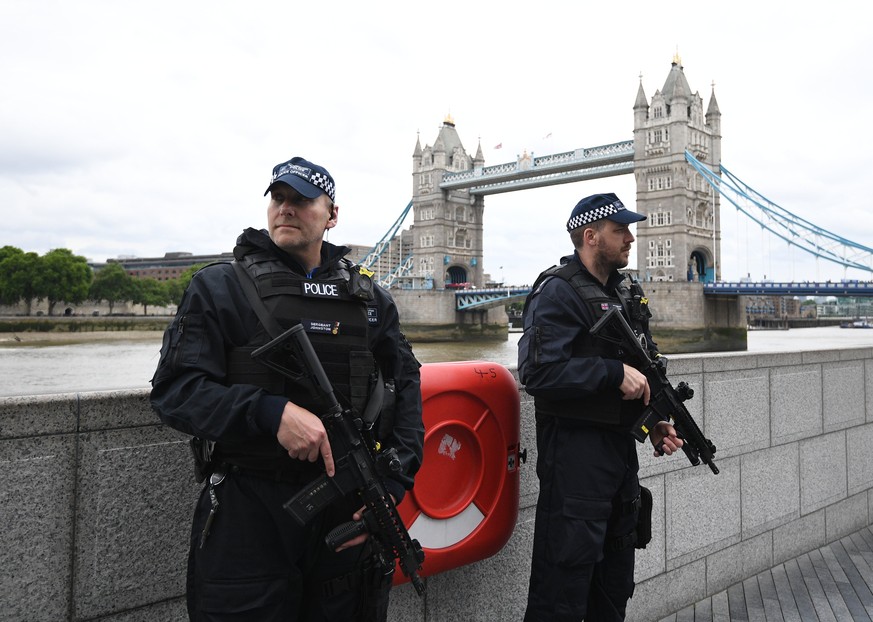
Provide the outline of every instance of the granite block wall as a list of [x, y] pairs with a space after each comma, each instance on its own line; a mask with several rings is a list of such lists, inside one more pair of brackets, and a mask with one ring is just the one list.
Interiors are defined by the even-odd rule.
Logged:
[[[649, 446], [639, 446], [642, 481], [654, 494], [653, 541], [636, 557], [636, 593], [629, 606], [629, 620], [655, 620], [738, 583], [763, 570], [865, 527], [873, 515], [873, 348], [802, 353], [681, 355], [670, 358], [669, 374], [674, 383], [684, 379], [696, 392], [686, 407], [717, 446], [718, 476], [704, 466], [692, 467], [684, 455], [655, 459]], [[147, 390], [0, 399], [0, 458], [6, 477], [0, 491], [0, 594], [4, 594], [0, 620], [138, 622], [148, 620], [185, 620], [184, 579], [190, 516], [198, 488], [193, 479], [186, 438], [159, 424], [148, 405]], [[537, 489], [533, 400], [520, 389], [522, 448], [527, 448], [527, 461], [520, 469], [520, 507], [516, 527], [507, 546], [491, 558], [426, 578], [428, 593], [420, 599], [408, 583], [394, 589], [389, 619], [393, 622], [436, 622], [517, 619], [524, 614]]]

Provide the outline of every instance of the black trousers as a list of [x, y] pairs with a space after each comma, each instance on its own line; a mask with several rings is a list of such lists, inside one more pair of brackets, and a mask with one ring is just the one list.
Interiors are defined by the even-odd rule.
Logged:
[[281, 506], [301, 488], [296, 485], [230, 472], [214, 490], [219, 505], [204, 545], [200, 547], [201, 534], [212, 506], [207, 485], [201, 493], [193, 519], [187, 581], [187, 601], [190, 620], [200, 622], [260, 621], [338, 622], [380, 620], [386, 616], [391, 579], [382, 569], [373, 568], [367, 544], [338, 553], [327, 550], [323, 537], [335, 526], [349, 520], [361, 504], [349, 500], [326, 509], [307, 526], [301, 527]]
[[634, 547], [630, 535], [634, 532], [638, 513], [632, 500], [639, 496], [638, 465], [635, 442], [630, 435], [554, 417], [537, 417], [538, 476], [540, 488], [537, 505], [530, 582], [525, 622], [612, 622], [624, 620], [627, 600], [633, 595]]

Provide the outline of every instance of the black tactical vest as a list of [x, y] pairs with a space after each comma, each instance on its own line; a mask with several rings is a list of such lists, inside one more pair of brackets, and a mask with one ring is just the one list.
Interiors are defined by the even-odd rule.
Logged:
[[[565, 400], [553, 400], [539, 396], [535, 397], [536, 414], [558, 416], [610, 427], [630, 428], [642, 412], [643, 405], [641, 400], [623, 400], [621, 390], [615, 388], [590, 397]], [[592, 326], [612, 307], [622, 308], [632, 328], [639, 332], [644, 328], [645, 322], [640, 319], [640, 313], [630, 311], [638, 303], [623, 280], [617, 287], [613, 296], [606, 292], [602, 285], [584, 276], [580, 265], [573, 260], [565, 264], [553, 267], [542, 273], [532, 287], [531, 297], [546, 279], [557, 277], [568, 282], [583, 302], [588, 325]], [[578, 357], [596, 356], [623, 361], [626, 355], [618, 345], [586, 333], [574, 342], [571, 356]], [[649, 311], [644, 306], [643, 316]]]
[[[372, 286], [360, 288], [360, 280], [370, 278], [356, 271], [352, 280], [351, 263], [342, 259], [336, 269], [314, 278], [307, 278], [293, 272], [270, 252], [256, 249], [251, 252], [239, 253], [237, 259], [252, 278], [258, 293], [268, 312], [284, 330], [299, 323], [304, 327], [340, 402], [361, 412], [366, 405], [371, 386], [376, 382], [376, 366], [368, 344], [368, 302], [372, 302]], [[251, 352], [272, 339], [264, 327], [260, 326], [248, 345], [231, 349], [227, 356], [228, 384], [245, 383], [263, 387], [273, 394], [286, 396], [295, 403], [316, 413], [308, 386], [287, 378], [252, 359]], [[270, 459], [289, 458], [274, 437], [245, 442], [243, 446], [221, 447], [221, 453], [229, 462], [254, 468], [269, 467]], [[284, 468], [305, 467], [303, 462], [282, 460]]]

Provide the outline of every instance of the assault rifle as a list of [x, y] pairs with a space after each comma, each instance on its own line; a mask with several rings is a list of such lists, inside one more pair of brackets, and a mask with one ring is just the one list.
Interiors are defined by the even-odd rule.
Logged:
[[697, 466], [701, 460], [708, 465], [714, 474], [720, 473], [713, 460], [716, 449], [715, 445], [705, 437], [683, 403], [693, 397], [694, 392], [685, 382], [681, 382], [674, 388], [666, 376], [666, 359], [658, 355], [654, 360], [650, 357], [644, 335], [637, 336], [623, 316], [619, 307], [611, 307], [589, 331], [592, 335], [619, 345], [630, 358], [629, 364], [641, 371], [647, 379], [651, 393], [649, 404], [635, 424], [631, 432], [638, 441], [643, 442], [658, 421], [672, 421], [678, 435], [684, 442], [682, 448], [692, 465]]
[[302, 325], [298, 324], [252, 353], [253, 358], [293, 380], [308, 384], [325, 427], [335, 460], [335, 474], [332, 478], [324, 474], [309, 484], [282, 506], [303, 526], [333, 502], [350, 493], [356, 493], [364, 506], [361, 522], [350, 521], [334, 528], [324, 539], [330, 550], [368, 531], [376, 555], [382, 567], [393, 572], [395, 558], [403, 572], [411, 581], [420, 596], [425, 592], [425, 586], [418, 574], [425, 555], [418, 541], [411, 538], [397, 511], [395, 503], [381, 480], [390, 471], [398, 472], [401, 466], [394, 448], [377, 453], [377, 445], [369, 429], [360, 418], [340, 405], [324, 370]]

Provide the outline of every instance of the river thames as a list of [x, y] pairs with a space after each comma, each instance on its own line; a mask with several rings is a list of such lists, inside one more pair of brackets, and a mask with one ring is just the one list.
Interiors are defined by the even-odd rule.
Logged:
[[[122, 338], [113, 341], [70, 345], [9, 345], [8, 339], [0, 349], [0, 397], [147, 388], [158, 361], [161, 337], [156, 332], [153, 340], [126, 341]], [[785, 330], [749, 331], [748, 336], [748, 351], [753, 353], [837, 349], [861, 346], [873, 347], [873, 330], [820, 327]], [[423, 363], [449, 361], [486, 360], [514, 368], [517, 364], [517, 342], [521, 333], [510, 333], [508, 340], [503, 342], [427, 343], [413, 344], [416, 356]], [[719, 353], [709, 353], [705, 356], [719, 356]]]

